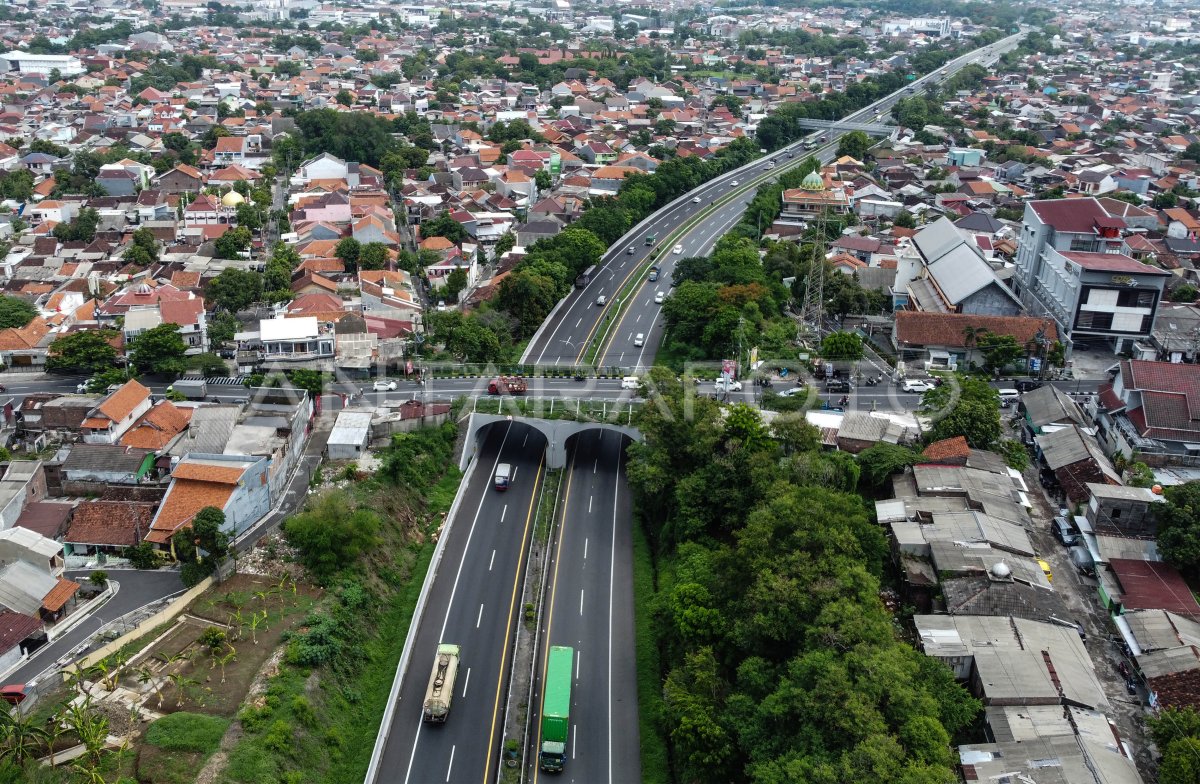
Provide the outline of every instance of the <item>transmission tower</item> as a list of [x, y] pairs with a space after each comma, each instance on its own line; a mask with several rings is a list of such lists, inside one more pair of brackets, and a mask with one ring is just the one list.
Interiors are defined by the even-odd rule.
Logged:
[[799, 328], [801, 340], [809, 339], [817, 343], [821, 341], [823, 326], [824, 304], [824, 279], [826, 263], [825, 257], [827, 213], [827, 209], [822, 208], [814, 224], [814, 231], [812, 251], [809, 258], [804, 296], [801, 304], [799, 318]]

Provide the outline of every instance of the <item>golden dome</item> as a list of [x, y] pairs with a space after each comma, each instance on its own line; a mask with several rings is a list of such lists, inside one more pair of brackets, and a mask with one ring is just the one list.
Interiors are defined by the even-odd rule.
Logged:
[[231, 190], [222, 197], [221, 202], [226, 207], [234, 207], [245, 202], [245, 198], [240, 193]]

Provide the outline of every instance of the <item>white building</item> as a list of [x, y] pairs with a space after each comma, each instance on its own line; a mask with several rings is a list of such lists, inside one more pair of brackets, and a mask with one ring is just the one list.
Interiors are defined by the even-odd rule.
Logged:
[[69, 55], [32, 54], [17, 50], [13, 50], [0, 55], [0, 70], [44, 75], [48, 75], [56, 69], [62, 77], [67, 77], [83, 74], [86, 70], [79, 58]]

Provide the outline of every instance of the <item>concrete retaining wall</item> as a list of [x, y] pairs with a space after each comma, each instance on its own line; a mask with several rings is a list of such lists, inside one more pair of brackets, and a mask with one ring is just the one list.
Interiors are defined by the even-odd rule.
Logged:
[[81, 664], [85, 669], [112, 654], [128, 643], [139, 638], [160, 625], [174, 619], [196, 598], [213, 584], [213, 578], [210, 576], [176, 598], [170, 605], [144, 621], [132, 630], [95, 651], [82, 660]]

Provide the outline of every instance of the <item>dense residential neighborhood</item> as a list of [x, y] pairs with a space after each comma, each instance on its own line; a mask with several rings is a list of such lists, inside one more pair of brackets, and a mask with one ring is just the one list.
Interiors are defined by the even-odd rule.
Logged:
[[441, 4], [107, 0], [98, 4], [13, 2], [0, 8], [0, 700], [0, 780], [71, 782], [383, 782], [489, 780], [562, 771], [581, 782], [878, 781], [1196, 782], [1200, 728], [1200, 12], [1184, 3], [742, 5], [531, 0]]

